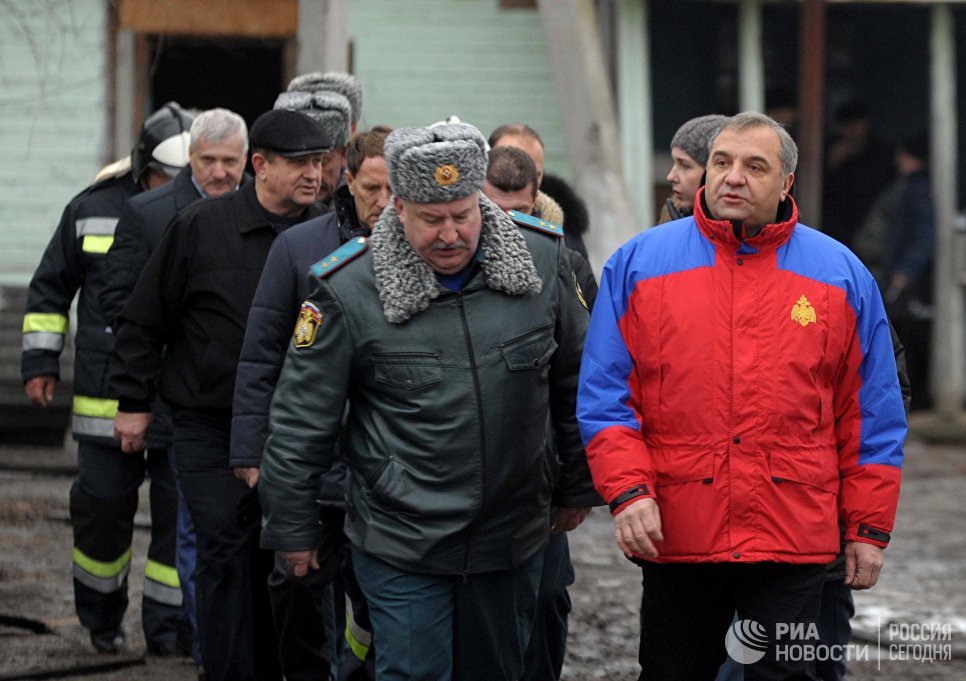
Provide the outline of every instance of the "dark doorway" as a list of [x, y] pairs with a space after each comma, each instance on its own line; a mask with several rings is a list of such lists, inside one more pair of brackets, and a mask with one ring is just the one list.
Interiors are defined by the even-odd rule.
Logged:
[[146, 103], [146, 113], [152, 112], [166, 101], [174, 100], [187, 108], [205, 109], [223, 107], [239, 113], [250, 126], [261, 113], [271, 109], [278, 94], [284, 87], [284, 42], [280, 40], [216, 39], [182, 38], [166, 36], [153, 36], [149, 41], [148, 51], [150, 86]]

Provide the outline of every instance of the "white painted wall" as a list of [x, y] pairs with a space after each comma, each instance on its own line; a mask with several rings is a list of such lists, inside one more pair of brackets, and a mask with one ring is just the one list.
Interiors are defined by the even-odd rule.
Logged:
[[107, 6], [104, 0], [0, 0], [0, 285], [26, 285], [35, 268], [67, 202], [90, 183], [105, 160], [107, 101]]
[[536, 9], [500, 9], [498, 0], [350, 0], [348, 16], [349, 34], [354, 46], [354, 71], [364, 86], [363, 125], [387, 124], [394, 127], [431, 124], [453, 114], [477, 126], [486, 137], [499, 124], [524, 121], [539, 132], [546, 145], [546, 169], [570, 179], [572, 175], [565, 151], [552, 71], [540, 18]]

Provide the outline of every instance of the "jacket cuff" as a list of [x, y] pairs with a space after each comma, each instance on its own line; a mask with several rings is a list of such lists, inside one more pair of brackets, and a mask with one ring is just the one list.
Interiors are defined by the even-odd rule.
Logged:
[[119, 398], [118, 403], [118, 411], [125, 413], [150, 413], [152, 410], [151, 400], [141, 400], [129, 398]]
[[645, 498], [654, 498], [654, 494], [651, 491], [651, 487], [646, 484], [641, 484], [630, 489], [617, 496], [608, 504], [612, 515], [616, 515], [632, 502]]
[[860, 524], [856, 527], [850, 528], [845, 537], [845, 541], [857, 541], [872, 544], [881, 548], [886, 548], [891, 538], [891, 534], [883, 530], [864, 524]]
[[567, 493], [562, 492], [559, 488], [555, 488], [552, 497], [552, 502], [553, 506], [578, 508], [583, 507], [595, 507], [604, 506], [605, 502], [596, 492], [593, 488], [576, 493], [573, 492]]

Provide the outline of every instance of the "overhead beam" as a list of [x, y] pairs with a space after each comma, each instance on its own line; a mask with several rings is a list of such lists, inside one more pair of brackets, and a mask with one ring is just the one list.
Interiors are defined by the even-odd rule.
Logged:
[[592, 0], [537, 0], [552, 66], [566, 149], [573, 173], [575, 189], [587, 204], [591, 217], [591, 230], [586, 240], [591, 263], [598, 272], [608, 257], [624, 242], [639, 230], [625, 184], [610, 80], [606, 70]]

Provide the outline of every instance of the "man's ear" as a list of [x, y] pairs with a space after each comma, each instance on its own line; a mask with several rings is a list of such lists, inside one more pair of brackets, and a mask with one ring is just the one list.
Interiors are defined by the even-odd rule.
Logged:
[[399, 217], [400, 221], [404, 224], [404, 213], [403, 209], [404, 207], [401, 199], [398, 196], [394, 195], [392, 197], [393, 204]]
[[354, 176], [350, 170], [346, 169], [345, 172], [345, 177], [346, 185], [350, 194], [354, 196], [354, 192], [353, 185], [355, 180]]
[[265, 156], [258, 152], [253, 152], [251, 159], [252, 166], [256, 176], [257, 177], [264, 179], [264, 171], [265, 167], [268, 163], [268, 160]]
[[790, 173], [784, 180], [781, 195], [781, 201], [785, 200], [789, 194], [792, 186], [794, 182], [794, 173]]

